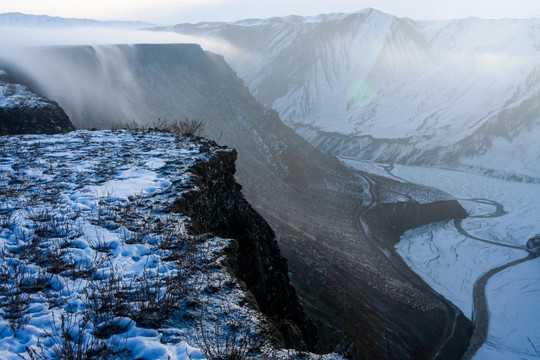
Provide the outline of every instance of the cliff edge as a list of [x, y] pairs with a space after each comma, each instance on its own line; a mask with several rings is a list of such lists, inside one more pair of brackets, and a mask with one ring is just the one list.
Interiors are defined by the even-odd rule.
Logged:
[[305, 314], [289, 278], [287, 262], [281, 254], [274, 232], [265, 220], [248, 203], [241, 192], [241, 187], [234, 179], [237, 151], [222, 151], [217, 153], [208, 161], [200, 161], [191, 167], [193, 188], [197, 189], [186, 193], [174, 203], [172, 211], [188, 215], [191, 219], [191, 230], [198, 234], [210, 232], [218, 236], [235, 239], [239, 245], [236, 257], [234, 272], [246, 285], [248, 289], [255, 297], [261, 311], [274, 321], [283, 337], [284, 345], [299, 349], [315, 349], [317, 342], [317, 331], [313, 323]]

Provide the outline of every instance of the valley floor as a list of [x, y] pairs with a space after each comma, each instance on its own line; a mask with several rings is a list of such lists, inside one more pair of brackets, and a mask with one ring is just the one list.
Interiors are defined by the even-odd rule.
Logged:
[[410, 230], [403, 235], [396, 249], [408, 265], [427, 283], [461, 309], [465, 315], [475, 322], [476, 327], [472, 343], [477, 342], [477, 348], [470, 346], [469, 355], [476, 359], [536, 359], [540, 354], [540, 258], [531, 255], [524, 249], [528, 239], [540, 232], [540, 185], [510, 182], [483, 176], [445, 169], [368, 163], [347, 159], [341, 159], [348, 165], [362, 170], [396, 179], [438, 188], [449, 193], [458, 199], [470, 216], [464, 220], [433, 224]]

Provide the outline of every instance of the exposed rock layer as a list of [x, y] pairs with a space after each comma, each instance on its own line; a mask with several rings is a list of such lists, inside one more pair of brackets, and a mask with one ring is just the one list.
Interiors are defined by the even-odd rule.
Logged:
[[58, 105], [54, 103], [50, 107], [42, 108], [0, 108], [0, 135], [31, 134], [51, 134], [68, 132], [74, 130], [74, 128], [66, 114]]
[[198, 190], [185, 193], [182, 198], [176, 200], [172, 211], [184, 213], [191, 217], [192, 230], [197, 233], [212, 232], [219, 236], [235, 239], [239, 245], [235, 263], [237, 264], [236, 273], [255, 297], [261, 311], [274, 321], [282, 334], [286, 346], [301, 349], [307, 348], [314, 349], [317, 344], [317, 333], [314, 325], [304, 312], [288, 276], [287, 262], [281, 255], [274, 233], [268, 224], [247, 202], [241, 192], [241, 186], [234, 180], [236, 151], [217, 152], [208, 162], [199, 162], [190, 169], [194, 176], [192, 181]]

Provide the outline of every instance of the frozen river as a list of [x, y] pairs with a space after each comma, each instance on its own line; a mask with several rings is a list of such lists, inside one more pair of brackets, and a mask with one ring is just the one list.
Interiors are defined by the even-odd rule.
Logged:
[[[409, 266], [417, 273], [435, 290], [459, 307], [467, 317], [476, 322], [477, 328], [485, 327], [484, 336], [480, 335], [481, 345], [472, 358], [477, 360], [506, 359], [538, 359], [540, 355], [540, 258], [532, 258], [524, 248], [527, 240], [540, 232], [540, 185], [511, 182], [459, 171], [434, 168], [375, 164], [346, 159], [342, 159], [347, 165], [369, 172], [394, 178], [399, 181], [407, 181], [441, 189], [457, 198], [470, 216], [464, 220], [433, 224], [407, 231], [395, 248]], [[486, 309], [485, 322], [478, 312]]]

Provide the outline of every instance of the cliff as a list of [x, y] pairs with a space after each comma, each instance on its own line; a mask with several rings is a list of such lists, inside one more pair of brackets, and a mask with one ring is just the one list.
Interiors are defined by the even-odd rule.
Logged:
[[[281, 256], [270, 228], [242, 197], [234, 180], [235, 151], [205, 140], [152, 131], [76, 131], [58, 135], [0, 136], [2, 152], [0, 187], [0, 290], [0, 358], [8, 360], [24, 358], [52, 359], [69, 354], [70, 358], [98, 357], [102, 359], [181, 360], [212, 358], [343, 359], [337, 354], [317, 355], [290, 349], [312, 347], [317, 338], [313, 326], [304, 315], [288, 279], [286, 262]], [[197, 229], [215, 229], [214, 233], [195, 237], [186, 230], [190, 225]], [[181, 208], [192, 214], [192, 218], [170, 211]]]
[[315, 349], [317, 344], [317, 332], [315, 326], [305, 314], [289, 278], [287, 262], [282, 256], [273, 231], [265, 220], [248, 203], [241, 192], [241, 186], [234, 180], [236, 151], [217, 152], [209, 161], [200, 161], [191, 167], [193, 191], [187, 192], [173, 204], [172, 211], [188, 215], [191, 219], [191, 230], [197, 234], [210, 232], [218, 236], [234, 239], [238, 242], [238, 251], [234, 254], [233, 265], [234, 273], [246, 284], [247, 288], [255, 297], [261, 311], [275, 322], [281, 333], [286, 346], [301, 349]]

